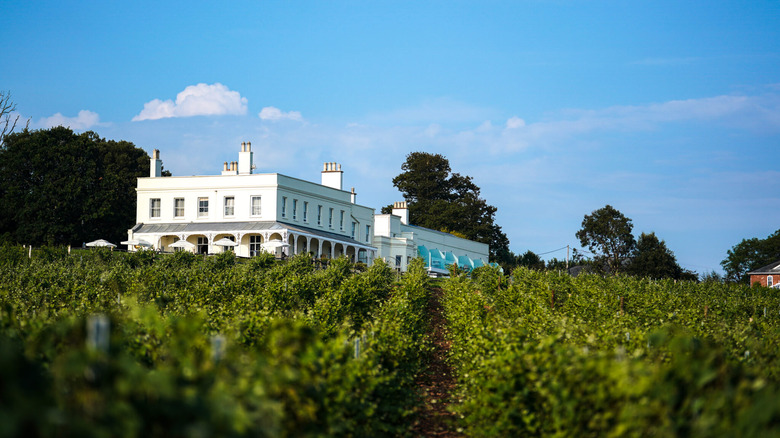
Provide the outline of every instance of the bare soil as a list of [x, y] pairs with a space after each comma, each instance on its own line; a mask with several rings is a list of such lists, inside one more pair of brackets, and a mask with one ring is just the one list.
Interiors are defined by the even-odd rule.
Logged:
[[424, 404], [419, 416], [419, 421], [413, 426], [413, 432], [416, 436], [433, 437], [460, 437], [464, 435], [458, 433], [454, 414], [448, 410], [449, 405], [454, 402], [453, 397], [456, 381], [451, 369], [446, 359], [450, 346], [445, 336], [446, 322], [441, 308], [440, 299], [443, 292], [440, 288], [432, 288], [428, 309], [431, 325], [431, 330], [429, 334], [434, 346], [427, 368], [417, 380], [417, 384], [424, 398]]

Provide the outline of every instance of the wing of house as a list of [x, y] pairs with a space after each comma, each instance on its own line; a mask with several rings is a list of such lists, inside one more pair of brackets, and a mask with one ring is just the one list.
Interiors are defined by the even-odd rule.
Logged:
[[[355, 261], [370, 263], [377, 255], [376, 248], [372, 245], [374, 208], [356, 204], [356, 192], [342, 190], [343, 173], [338, 163], [324, 163], [320, 184], [275, 173], [255, 174], [251, 143], [242, 143], [238, 162], [224, 163], [221, 175], [161, 177], [159, 151], [155, 150], [152, 157], [150, 177], [137, 179], [137, 224], [127, 232], [129, 239], [142, 239], [152, 243], [155, 249], [167, 251], [174, 242], [184, 240], [195, 245], [192, 250], [201, 253], [210, 253], [232, 250], [238, 255], [248, 257], [268, 250], [281, 256], [308, 252], [317, 257], [335, 258], [344, 255]], [[237, 244], [233, 246], [216, 243], [225, 238]]]
[[762, 286], [769, 287], [780, 288], [780, 260], [774, 262], [748, 273], [750, 277], [750, 284], [752, 285], [757, 283]]

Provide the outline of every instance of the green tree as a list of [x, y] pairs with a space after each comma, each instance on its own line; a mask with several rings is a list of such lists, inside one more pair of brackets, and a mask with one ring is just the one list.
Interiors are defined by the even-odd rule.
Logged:
[[149, 175], [149, 155], [129, 142], [102, 139], [94, 132], [76, 134], [68, 128], [56, 127], [48, 130], [24, 131], [8, 135], [0, 154], [0, 234], [5, 241], [36, 244], [68, 244], [79, 245], [88, 240], [104, 238], [117, 242], [126, 238], [127, 230], [135, 223], [136, 205], [136, 177]]
[[538, 270], [545, 270], [545, 262], [536, 254], [530, 250], [528, 250], [523, 254], [517, 257], [517, 266], [523, 266], [529, 269]]
[[667, 248], [665, 241], [659, 239], [654, 232], [650, 233], [642, 233], [637, 242], [632, 254], [631, 260], [626, 270], [628, 274], [656, 279], [668, 278], [677, 279], [684, 279], [686, 271], [679, 266], [672, 251]]
[[589, 215], [585, 215], [582, 223], [582, 227], [575, 235], [580, 241], [583, 247], [587, 247], [595, 255], [594, 260], [596, 267], [610, 274], [616, 274], [620, 272], [635, 246], [635, 240], [632, 234], [632, 221], [610, 205], [594, 211]]
[[780, 229], [779, 229], [764, 239], [753, 238], [749, 239], [744, 239], [738, 244], [731, 248], [727, 253], [727, 258], [721, 261], [721, 265], [724, 269], [726, 276], [726, 280], [742, 282], [747, 284], [749, 280], [748, 272], [752, 271], [779, 259], [780, 259]]
[[510, 264], [514, 263], [513, 257], [509, 249], [509, 240], [494, 220], [497, 209], [480, 197], [480, 189], [473, 182], [471, 177], [453, 173], [448, 160], [443, 155], [421, 152], [414, 152], [409, 154], [402, 166], [403, 172], [393, 179], [393, 183], [403, 195], [407, 203], [410, 223], [432, 229], [460, 233], [468, 239], [488, 244], [490, 248], [490, 257], [492, 261]]

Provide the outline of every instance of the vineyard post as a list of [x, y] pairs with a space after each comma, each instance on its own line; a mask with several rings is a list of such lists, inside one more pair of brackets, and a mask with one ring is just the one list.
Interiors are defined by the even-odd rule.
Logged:
[[211, 346], [211, 352], [212, 360], [216, 363], [220, 362], [224, 356], [225, 350], [225, 338], [222, 334], [212, 335], [210, 340]]
[[108, 352], [109, 344], [109, 339], [110, 323], [108, 318], [102, 314], [93, 314], [88, 317], [87, 322], [87, 344], [88, 348], [104, 352]]
[[28, 258], [30, 258], [31, 260], [32, 254], [32, 246], [31, 244], [28, 248]]
[[708, 305], [705, 305], [704, 308], [704, 317], [706, 320], [708, 313]]
[[555, 292], [553, 289], [551, 292], [551, 310], [554, 310], [555, 302]]
[[624, 297], [622, 296], [619, 297], [620, 303], [620, 314], [622, 317], [623, 313], [623, 309]]

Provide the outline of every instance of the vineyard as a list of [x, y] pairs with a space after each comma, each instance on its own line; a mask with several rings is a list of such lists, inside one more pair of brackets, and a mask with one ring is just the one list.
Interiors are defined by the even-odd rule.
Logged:
[[735, 436], [780, 436], [780, 361], [780, 298], [770, 289], [718, 284], [647, 280], [628, 277], [606, 278], [587, 274], [576, 278], [553, 272], [542, 273], [523, 269], [515, 271], [510, 280], [489, 269], [473, 273], [472, 278], [456, 277], [446, 283], [444, 305], [451, 343], [450, 358], [458, 376], [458, 412], [468, 436], [685, 436], [710, 437]]
[[780, 298], [769, 289], [725, 284], [657, 281], [627, 277], [578, 276], [518, 269], [508, 278], [488, 266], [439, 282], [442, 318], [429, 305], [432, 287], [420, 260], [413, 262], [409, 272], [400, 277], [381, 261], [367, 268], [339, 258], [321, 266], [305, 255], [281, 262], [265, 256], [239, 261], [230, 252], [206, 258], [188, 253], [81, 251], [42, 247], [30, 253], [19, 247], [3, 246], [0, 255], [0, 436], [187, 436], [407, 436], [424, 433], [415, 428], [429, 403], [418, 382], [425, 369], [450, 370], [432, 364], [431, 324], [442, 324], [447, 350], [443, 352], [456, 377], [453, 393], [436, 395], [455, 414], [449, 435], [491, 436], [780, 436]]
[[161, 256], [152, 252], [122, 253], [99, 250], [68, 254], [64, 249], [37, 249], [30, 261], [22, 247], [2, 247], [0, 264], [0, 436], [396, 436], [406, 434], [419, 401], [413, 382], [427, 350], [424, 311], [427, 301], [426, 274], [419, 262], [401, 279], [382, 262], [363, 269], [340, 258], [319, 269], [309, 257], [299, 256], [281, 264], [266, 256], [238, 262], [230, 253], [204, 259], [187, 252]]

